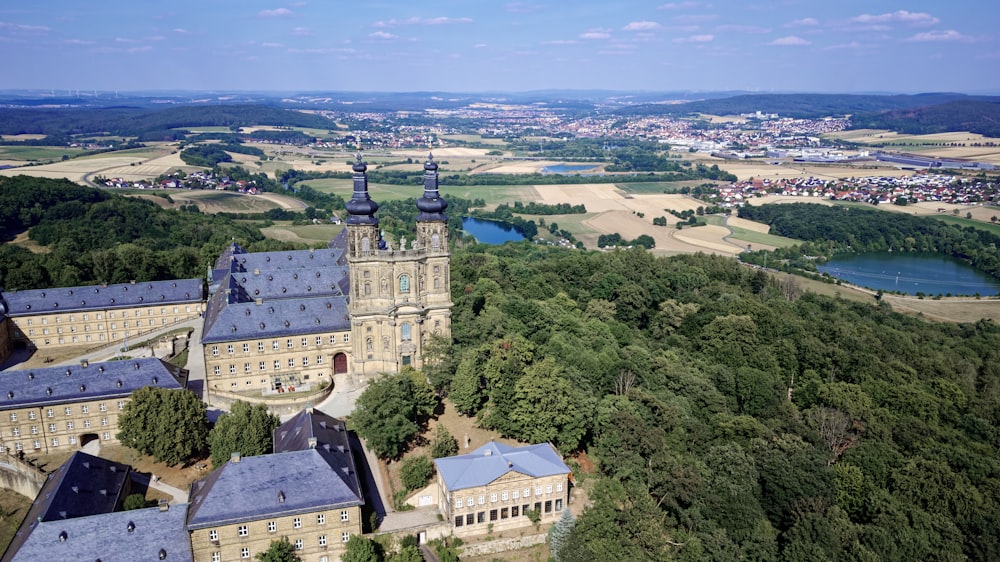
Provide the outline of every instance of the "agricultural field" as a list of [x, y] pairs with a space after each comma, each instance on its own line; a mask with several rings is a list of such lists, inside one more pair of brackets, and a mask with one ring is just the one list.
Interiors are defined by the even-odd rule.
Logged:
[[0, 160], [6, 160], [23, 163], [26, 162], [53, 161], [60, 160], [64, 155], [72, 158], [84, 152], [85, 149], [57, 147], [31, 146], [21, 146], [7, 145], [5, 146], [0, 146]]
[[[540, 201], [536, 187], [526, 185], [466, 186], [449, 186], [445, 184], [440, 186], [440, 192], [445, 198], [454, 197], [472, 200], [478, 198], [483, 198], [490, 209], [501, 203], [512, 203], [516, 201]], [[402, 185], [369, 183], [369, 192], [375, 201], [398, 200], [421, 197], [423, 190], [422, 184]], [[350, 199], [353, 189], [352, 179], [317, 179], [300, 182], [318, 191], [339, 195], [346, 200]]]
[[683, 187], [692, 188], [708, 183], [715, 185], [724, 185], [724, 183], [710, 180], [698, 179], [700, 180], [690, 180], [667, 182], [627, 182], [616, 184], [617, 188], [627, 193], [642, 194], [679, 193]]
[[341, 225], [326, 224], [294, 225], [287, 223], [275, 223], [274, 225], [261, 229], [261, 233], [266, 237], [280, 241], [307, 244], [311, 246], [327, 243], [338, 235], [345, 227]]
[[240, 213], [261, 213], [274, 208], [280, 208], [279, 204], [269, 198], [226, 191], [204, 190], [170, 190], [169, 194], [176, 205], [197, 205], [200, 210], [205, 213], [217, 213], [221, 212]]
[[[837, 139], [856, 143], [874, 145], [885, 143], [891, 143], [887, 150], [918, 153], [930, 156], [965, 159], [987, 162], [1000, 165], [1000, 139], [967, 132], [957, 132], [917, 135], [902, 134], [885, 130], [861, 129], [827, 134], [823, 138]], [[970, 146], [974, 144], [984, 144], [993, 142], [994, 146]], [[940, 146], [943, 145], [956, 144], [965, 146]]]

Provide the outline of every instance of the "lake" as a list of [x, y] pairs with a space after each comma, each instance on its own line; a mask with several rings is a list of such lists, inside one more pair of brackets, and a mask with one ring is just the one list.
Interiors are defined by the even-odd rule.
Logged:
[[977, 293], [984, 296], [1000, 295], [1000, 280], [974, 269], [965, 263], [952, 257], [934, 253], [884, 252], [873, 252], [864, 254], [839, 256], [818, 267], [819, 271], [841, 279], [852, 284], [876, 290], [897, 291], [912, 295], [921, 292], [927, 295], [972, 295]]
[[479, 219], [468, 217], [463, 217], [462, 222], [462, 227], [465, 232], [474, 236], [480, 243], [491, 244], [502, 244], [508, 241], [516, 241], [525, 240], [524, 236], [507, 223]]
[[579, 172], [596, 168], [599, 164], [564, 164], [560, 164], [547, 166], [539, 170], [543, 173], [564, 174]]

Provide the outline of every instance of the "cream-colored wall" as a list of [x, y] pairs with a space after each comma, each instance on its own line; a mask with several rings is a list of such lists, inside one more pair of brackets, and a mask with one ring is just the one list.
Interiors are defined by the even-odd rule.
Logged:
[[[230, 342], [204, 344], [204, 358], [206, 369], [206, 384], [210, 394], [213, 389], [228, 392], [259, 392], [272, 389], [274, 377], [280, 376], [286, 381], [288, 377], [294, 375], [303, 383], [317, 384], [323, 381], [330, 382], [333, 371], [334, 356], [344, 352], [348, 357], [347, 363], [350, 367], [351, 337], [350, 331], [314, 333], [276, 338], [241, 340]], [[274, 368], [276, 360], [280, 368]], [[295, 366], [289, 366], [289, 359]], [[259, 368], [262, 362], [265, 369]], [[285, 382], [284, 389], [290, 386]]]
[[[190, 533], [194, 562], [213, 562], [213, 553], [218, 553], [221, 561], [251, 560], [269, 548], [271, 541], [286, 537], [294, 546], [297, 540], [301, 540], [303, 549], [295, 551], [305, 562], [320, 562], [325, 555], [328, 562], [338, 561], [344, 549], [343, 533], [353, 536], [362, 532], [360, 506], [355, 506], [341, 509], [324, 510], [293, 516], [271, 517], [244, 523], [194, 530]], [[238, 536], [240, 525], [247, 525], [247, 537]], [[327, 538], [327, 547], [321, 547], [319, 542], [321, 535]], [[242, 548], [249, 548], [249, 558], [241, 558]], [[218, 531], [218, 541], [210, 540], [212, 530]], [[319, 524], [317, 517], [321, 514], [325, 515], [325, 524]], [[274, 522], [276, 530], [272, 532], [268, 530], [268, 522]], [[301, 520], [301, 528], [294, 528], [294, 518]], [[348, 512], [348, 521], [342, 521], [341, 511]]]
[[[446, 521], [450, 522], [455, 534], [461, 536], [485, 533], [489, 530], [499, 531], [524, 527], [532, 525], [531, 521], [524, 513], [524, 506], [534, 510], [536, 502], [541, 504], [541, 524], [557, 520], [568, 507], [568, 474], [535, 478], [512, 471], [485, 486], [464, 489], [456, 491], [448, 491], [440, 474], [438, 480], [440, 503], [439, 508]], [[463, 516], [463, 524], [457, 527], [454, 519], [459, 516]], [[470, 513], [473, 517], [473, 525], [467, 524], [467, 517]], [[491, 521], [491, 513], [495, 509], [496, 519]], [[546, 502], [550, 502], [550, 511], [545, 511]], [[518, 511], [518, 516], [512, 516], [514, 506]], [[479, 523], [479, 512], [483, 512], [483, 521]], [[462, 507], [458, 507], [458, 500], [462, 501]], [[508, 518], [503, 517], [505, 508]], [[470, 498], [474, 505], [468, 506]], [[508, 499], [503, 499], [505, 491]], [[529, 495], [523, 494], [526, 488]], [[518, 497], [514, 499], [515, 491]]]
[[14, 324], [13, 340], [29, 344], [40, 350], [63, 347], [108, 344], [129, 339], [134, 339], [176, 323], [199, 317], [204, 309], [204, 303], [199, 300], [186, 303], [157, 305], [116, 309], [99, 309], [84, 311], [51, 313], [32, 315], [20, 315], [9, 320]]
[[[131, 398], [126, 397], [77, 402], [68, 402], [42, 407], [11, 409], [0, 411], [0, 452], [23, 450], [26, 455], [42, 455], [78, 449], [81, 445], [81, 435], [95, 433], [102, 444], [118, 443], [117, 436], [118, 429], [117, 422], [120, 411]], [[16, 448], [19, 443], [22, 449]]]

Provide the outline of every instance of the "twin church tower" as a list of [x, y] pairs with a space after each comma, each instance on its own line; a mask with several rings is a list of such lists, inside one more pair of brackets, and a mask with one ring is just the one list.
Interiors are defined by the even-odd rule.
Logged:
[[439, 194], [437, 165], [430, 154], [424, 166], [424, 194], [417, 200], [416, 237], [411, 242], [402, 237], [395, 246], [382, 239], [377, 212], [378, 204], [369, 197], [366, 167], [359, 154], [353, 166], [353, 195], [346, 205], [348, 246], [347, 252], [350, 280], [349, 314], [351, 322], [353, 372], [361, 374], [392, 372], [408, 365], [420, 368], [425, 347], [431, 335], [439, 335], [451, 340], [450, 256], [448, 248], [447, 203]]

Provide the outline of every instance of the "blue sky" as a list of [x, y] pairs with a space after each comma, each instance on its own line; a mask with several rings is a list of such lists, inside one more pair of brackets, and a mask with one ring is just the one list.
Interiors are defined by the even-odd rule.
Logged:
[[449, 1], [323, 0], [271, 2], [252, 0], [172, 0], [164, 3], [135, 0], [36, 0], [3, 2], [0, 13], [0, 88], [131, 90], [436, 91], [466, 92], [553, 89], [672, 90], [733, 90], [837, 92], [897, 92], [956, 91], [1000, 94], [1000, 3], [981, 0], [922, 1], [842, 0], [691, 0], [665, 1], [591, 0]]

